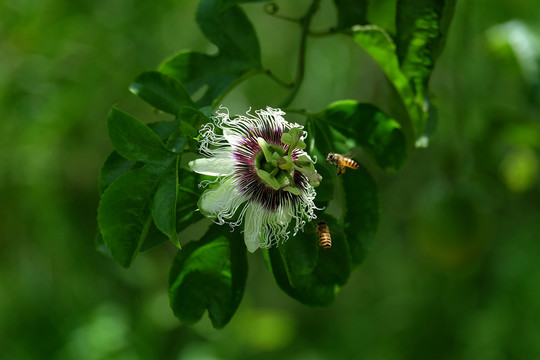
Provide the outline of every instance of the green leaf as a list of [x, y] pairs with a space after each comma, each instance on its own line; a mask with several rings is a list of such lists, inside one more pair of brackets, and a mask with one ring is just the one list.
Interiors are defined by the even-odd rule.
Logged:
[[199, 241], [193, 241], [184, 246], [183, 250], [179, 251], [172, 266], [169, 279], [169, 301], [174, 314], [184, 323], [193, 324], [200, 320], [207, 309], [214, 328], [222, 328], [230, 321], [242, 299], [247, 276], [247, 261], [244, 243], [237, 237], [233, 238], [232, 234], [220, 227], [213, 226], [207, 234]]
[[186, 144], [186, 138], [184, 133], [181, 128], [177, 128], [168, 136], [167, 140], [165, 146], [166, 144], [167, 149], [176, 153], [182, 153]]
[[180, 120], [176, 119], [172, 121], [159, 121], [148, 123], [147, 126], [163, 141], [167, 141], [168, 137], [179, 128]]
[[[332, 246], [329, 250], [317, 246], [319, 239], [315, 230], [309, 232], [307, 230], [289, 239], [288, 242], [298, 242], [302, 244], [290, 244], [288, 248], [283, 245], [278, 248], [274, 247], [266, 250], [265, 255], [268, 263], [279, 287], [290, 296], [307, 305], [314, 306], [328, 306], [333, 302], [335, 295], [348, 279], [352, 266], [351, 258], [348, 245], [343, 232], [333, 217], [325, 214], [324, 219], [328, 224], [331, 232]], [[316, 245], [318, 254], [316, 265], [312, 267], [312, 262], [314, 257], [312, 248], [303, 244]], [[296, 246], [306, 246], [307, 253], [292, 250], [299, 250]], [[307, 269], [302, 268], [302, 264], [306, 265]]]
[[309, 117], [310, 128], [315, 129], [314, 137], [321, 136], [321, 141], [317, 138], [317, 147], [321, 146], [326, 153], [333, 152], [343, 152], [342, 147], [347, 142], [336, 135], [336, 130], [345, 137], [353, 140], [384, 170], [399, 170], [405, 162], [407, 156], [406, 141], [400, 125], [395, 120], [390, 118], [379, 109], [371, 104], [360, 103], [352, 100], [345, 100], [330, 104], [323, 112]]
[[[331, 133], [330, 127], [327, 122], [322, 121], [312, 114], [307, 116], [306, 130], [309, 135], [308, 142], [308, 150], [309, 154], [316, 155], [319, 162], [320, 161], [324, 161], [327, 153], [334, 152], [339, 152], [335, 146], [334, 138]], [[350, 146], [354, 148], [354, 141]], [[318, 153], [313, 153], [318, 150]], [[348, 149], [344, 150], [348, 152]]]
[[[320, 215], [312, 224], [306, 225], [306, 229], [278, 248], [272, 248], [265, 252], [267, 262], [280, 288], [290, 296], [305, 304], [315, 306], [326, 306], [332, 303], [338, 290], [345, 284], [353, 267], [358, 266], [363, 262], [371, 247], [378, 224], [379, 216], [378, 194], [374, 181], [364, 167], [360, 166], [359, 169], [351, 170], [339, 178], [324, 173], [324, 166], [320, 172], [324, 174], [321, 186], [328, 182], [330, 188], [323, 195], [333, 195], [327, 200], [323, 201], [321, 205], [326, 207], [326, 212]], [[332, 247], [327, 251], [318, 246], [318, 237], [314, 223], [322, 220], [327, 222], [332, 240]], [[320, 194], [318, 189], [318, 200]]]
[[331, 168], [329, 166], [325, 166], [324, 158], [322, 155], [317, 156], [319, 160], [315, 167], [317, 171], [322, 177], [320, 184], [316, 189], [317, 195], [315, 200], [317, 207], [321, 208], [325, 208], [328, 204], [329, 201], [333, 199], [334, 195], [334, 186], [336, 175], [335, 171], [330, 171]]
[[260, 46], [255, 32], [253, 26], [241, 8], [237, 6], [221, 7], [222, 0], [202, 0], [199, 6], [196, 17], [199, 26], [207, 38], [219, 48], [221, 54], [231, 59], [237, 59], [248, 62], [252, 65], [256, 66], [260, 65]]
[[358, 144], [355, 140], [356, 133], [351, 133], [350, 131], [345, 134], [337, 130], [324, 116], [324, 110], [320, 113], [312, 114], [307, 115], [306, 129], [309, 134], [308, 142], [309, 146], [308, 149], [310, 154], [316, 155], [320, 162], [324, 162], [327, 154], [331, 152], [342, 153], [347, 153]]
[[198, 130], [194, 127], [188, 123], [184, 121], [180, 121], [180, 130], [181, 132], [184, 136], [186, 140], [187, 145], [184, 145], [186, 151], [197, 152], [198, 152], [199, 147], [198, 134]]
[[199, 109], [187, 107], [183, 107], [178, 114], [178, 117], [181, 121], [180, 127], [186, 134], [186, 136], [197, 136], [198, 130], [202, 125], [207, 123], [211, 121], [209, 117], [202, 111], [204, 109]]
[[126, 159], [162, 165], [168, 165], [175, 155], [168, 150], [158, 136], [146, 125], [134, 117], [114, 107], [110, 111], [108, 118], [108, 122], [109, 136], [117, 152]]
[[183, 106], [195, 106], [189, 95], [183, 86], [176, 80], [162, 73], [154, 71], [141, 73], [130, 86], [130, 91], [144, 100], [155, 108], [176, 116]]
[[442, 0], [438, 1], [428, 0], [399, 0], [397, 4], [396, 23], [396, 39], [397, 55], [401, 66], [401, 70], [408, 79], [416, 95], [416, 101], [422, 104], [428, 95], [427, 88], [429, 79], [437, 58], [443, 49], [449, 27], [454, 11], [456, 0]]
[[399, 94], [401, 99], [407, 110], [416, 139], [422, 136], [425, 126], [427, 114], [423, 106], [423, 101], [419, 102], [416, 98], [413, 89], [410, 85], [408, 79], [401, 70], [396, 52], [396, 47], [390, 36], [381, 28], [374, 25], [368, 25], [364, 26], [353, 26], [353, 39], [369, 53], [382, 69]]
[[[169, 241], [169, 237], [164, 234], [159, 230], [153, 222], [151, 222], [145, 238], [138, 252], [143, 252], [158, 246], [168, 241]], [[103, 240], [101, 233], [98, 229], [95, 239], [95, 246], [97, 250], [107, 256], [112, 258], [111, 254], [109, 250], [106, 246]]]
[[183, 107], [180, 111], [178, 115], [178, 119], [180, 119], [180, 123], [179, 127], [181, 132], [186, 139], [187, 143], [186, 149], [193, 152], [197, 152], [199, 147], [199, 143], [197, 139], [198, 138], [199, 130], [203, 125], [211, 121], [209, 117], [202, 110], [187, 107]]
[[172, 162], [168, 169], [160, 176], [160, 183], [158, 187], [154, 198], [152, 210], [152, 217], [157, 228], [166, 235], [167, 235], [171, 242], [180, 248], [180, 246], [176, 229], [176, 205], [178, 190], [178, 156], [176, 161]]
[[136, 161], [128, 160], [123, 157], [115, 151], [112, 151], [107, 158], [104, 163], [102, 167], [100, 172], [98, 184], [100, 195], [121, 175], [133, 168]]
[[352, 260], [354, 266], [358, 266], [362, 263], [370, 249], [378, 227], [379, 217], [379, 209], [378, 192], [374, 181], [371, 176], [365, 168], [360, 165], [359, 169], [349, 171], [341, 177], [344, 187], [345, 194], [344, 199], [346, 203], [346, 210], [344, 220], [344, 228]]
[[179, 173], [179, 188], [177, 196], [176, 211], [177, 211], [176, 218], [177, 220], [176, 227], [179, 232], [188, 226], [204, 218], [200, 211], [197, 211], [197, 204], [203, 191], [198, 186], [199, 181], [197, 175], [193, 172], [181, 169]]
[[145, 238], [138, 252], [143, 252], [149, 250], [162, 244], [170, 240], [168, 236], [158, 229], [153, 221], [152, 221], [149, 228]]
[[[306, 125], [306, 130], [309, 135], [307, 139], [307, 151], [315, 161], [316, 158], [315, 167], [316, 171], [322, 178], [319, 185], [316, 190], [317, 194], [315, 201], [318, 208], [325, 208], [330, 200], [334, 198], [334, 188], [335, 172], [330, 172], [330, 167], [325, 166], [325, 158], [327, 153], [335, 150], [330, 138], [325, 135], [330, 131], [329, 127], [326, 123], [319, 121], [313, 121], [310, 114]], [[354, 147], [354, 143], [351, 139], [351, 144], [348, 149]], [[345, 141], [341, 143], [347, 143]]]
[[[137, 167], [137, 163], [133, 160], [129, 160], [123, 157], [115, 151], [112, 151], [105, 161], [101, 169], [98, 185], [100, 194], [101, 196], [109, 185], [121, 175], [134, 168]], [[178, 121], [161, 121], [159, 122], [149, 123], [148, 127], [157, 134], [160, 138], [164, 139], [174, 134], [178, 131]], [[170, 144], [172, 140], [167, 141], [168, 146], [171, 146], [171, 150], [174, 150]], [[183, 139], [177, 139], [179, 144]], [[139, 167], [143, 165], [140, 162]], [[177, 147], [181, 145], [175, 144]]]
[[338, 19], [337, 24], [337, 29], [346, 29], [351, 27], [354, 25], [364, 25], [368, 23], [367, 18], [368, 0], [333, 0], [337, 10], [337, 15]]
[[114, 260], [124, 267], [129, 267], [139, 250], [146, 236], [152, 220], [151, 213], [152, 199], [159, 180], [158, 175], [151, 171], [146, 166], [125, 173], [116, 179], [105, 191], [100, 202], [98, 210], [98, 224], [105, 244], [110, 251]]
[[202, 96], [197, 102], [199, 106], [213, 105], [217, 99], [251, 73], [261, 72], [260, 49], [258, 40], [253, 27], [249, 20], [241, 8], [237, 6], [223, 6], [222, 0], [202, 0], [197, 11], [197, 21], [205, 36], [217, 46], [220, 52], [216, 55], [209, 55], [188, 51], [184, 51], [163, 62], [159, 67], [159, 71], [175, 79], [185, 85], [189, 93], [192, 95], [205, 86]]
[[318, 242], [314, 240], [316, 237], [315, 229], [310, 223], [303, 232], [299, 233], [278, 247], [280, 256], [289, 281], [293, 286], [302, 282], [303, 279], [311, 274], [317, 264], [319, 252]]

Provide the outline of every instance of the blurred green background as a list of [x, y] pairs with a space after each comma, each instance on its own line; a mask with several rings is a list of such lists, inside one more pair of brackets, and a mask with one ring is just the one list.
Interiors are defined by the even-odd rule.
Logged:
[[[539, 174], [540, 134], [540, 3], [534, 0], [459, 1], [445, 49], [430, 81], [438, 106], [438, 128], [428, 148], [413, 152], [402, 172], [388, 175], [371, 168], [381, 191], [381, 223], [374, 247], [363, 267], [355, 271], [330, 308], [312, 309], [295, 302], [280, 291], [265, 266], [260, 252], [250, 256], [250, 271], [245, 297], [235, 317], [223, 331], [213, 330], [207, 319], [192, 327], [181, 325], [169, 310], [167, 296], [168, 271], [175, 249], [166, 245], [140, 255], [128, 271], [94, 250], [99, 168], [111, 148], [106, 129], [106, 116], [113, 103], [148, 122], [160, 116], [126, 89], [141, 71], [155, 69], [161, 60], [182, 49], [215, 51], [198, 30], [194, 18], [197, 1], [85, 0], [7, 0], [0, 2], [0, 284], [0, 358], [5, 359], [492, 359], [540, 359], [540, 199]], [[392, 91], [374, 62], [348, 38], [340, 36], [309, 39], [306, 80], [293, 106], [318, 111], [334, 100], [351, 98], [374, 103], [385, 110]], [[293, 78], [296, 61], [298, 26], [265, 15], [260, 4], [244, 5], [260, 36], [264, 64], [284, 79]], [[237, 88], [222, 101], [234, 113], [277, 104], [286, 93], [262, 75]], [[394, 1], [372, 1], [368, 20], [393, 30]], [[335, 14], [330, 1], [326, 0], [315, 20], [314, 28], [322, 30], [332, 25]], [[308, 7], [308, 1], [280, 1], [280, 12], [298, 16]]]

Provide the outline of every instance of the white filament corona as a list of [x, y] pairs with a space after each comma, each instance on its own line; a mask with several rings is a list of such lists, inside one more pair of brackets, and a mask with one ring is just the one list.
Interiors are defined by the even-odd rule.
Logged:
[[[200, 131], [200, 153], [207, 157], [192, 161], [189, 165], [195, 172], [216, 177], [214, 181], [208, 181], [202, 185], [214, 184], [203, 193], [199, 202], [199, 208], [203, 214], [210, 217], [219, 225], [227, 223], [233, 228], [244, 223], [244, 238], [248, 251], [253, 252], [259, 247], [266, 248], [282, 243], [288, 239], [289, 235], [288, 227], [291, 220], [295, 221], [293, 235], [303, 229], [307, 219], [311, 220], [316, 218], [314, 201], [316, 192], [304, 174], [293, 170], [291, 175], [300, 194], [296, 195], [282, 188], [275, 190], [264, 183], [257, 174], [256, 157], [262, 151], [257, 139], [261, 138], [274, 147], [288, 148], [281, 141], [282, 134], [293, 128], [303, 129], [301, 125], [288, 123], [283, 117], [286, 112], [268, 107], [264, 110], [257, 110], [254, 115], [248, 113], [231, 118], [227, 109], [221, 106], [211, 122], [203, 126]], [[293, 149], [293, 158], [304, 156], [311, 160], [305, 152], [299, 149]], [[303, 130], [301, 140], [308, 134]]]

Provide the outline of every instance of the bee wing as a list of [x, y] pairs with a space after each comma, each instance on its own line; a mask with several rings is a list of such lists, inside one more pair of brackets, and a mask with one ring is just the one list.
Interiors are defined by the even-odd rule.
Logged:
[[351, 149], [350, 151], [343, 155], [344, 156], [350, 159], [354, 159], [355, 158], [360, 154], [360, 150], [357, 148], [353, 148], [355, 149]]

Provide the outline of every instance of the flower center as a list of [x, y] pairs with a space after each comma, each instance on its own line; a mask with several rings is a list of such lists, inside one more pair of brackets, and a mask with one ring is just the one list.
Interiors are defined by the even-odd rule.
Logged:
[[268, 144], [262, 137], [256, 138], [261, 150], [255, 157], [255, 168], [258, 176], [264, 184], [275, 190], [282, 189], [296, 195], [301, 195], [301, 189], [297, 187], [294, 181], [294, 171], [298, 171], [306, 175], [309, 182], [314, 187], [319, 185], [321, 177], [316, 171], [313, 163], [309, 157], [303, 155], [293, 161], [292, 154], [295, 148], [305, 149], [306, 145], [301, 139], [301, 130], [297, 128], [292, 128], [289, 132], [283, 133], [280, 141], [289, 147], [286, 151], [283, 147]]

